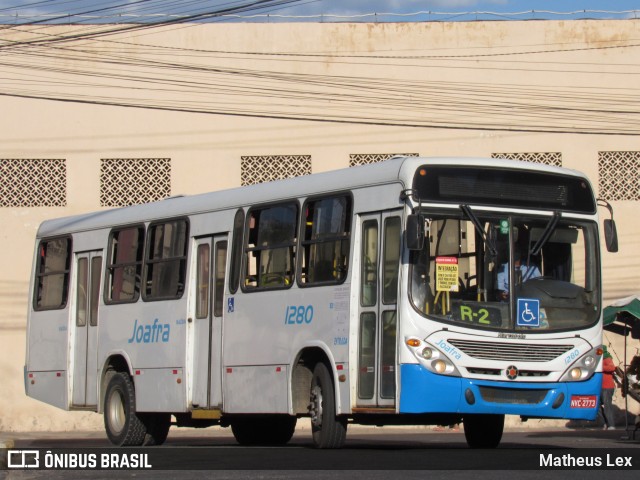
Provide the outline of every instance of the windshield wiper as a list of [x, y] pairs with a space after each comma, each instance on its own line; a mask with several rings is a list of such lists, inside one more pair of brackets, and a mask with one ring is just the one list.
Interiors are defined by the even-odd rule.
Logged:
[[479, 220], [468, 205], [460, 205], [460, 208], [469, 219], [473, 223], [476, 230], [484, 242], [489, 251], [490, 255], [494, 257], [497, 256], [497, 250], [494, 241], [487, 234], [484, 230]]
[[534, 256], [539, 254], [541, 249], [546, 243], [555, 229], [559, 221], [561, 216], [560, 212], [555, 211], [553, 216], [547, 224], [544, 231], [534, 246], [529, 250], [529, 254]]

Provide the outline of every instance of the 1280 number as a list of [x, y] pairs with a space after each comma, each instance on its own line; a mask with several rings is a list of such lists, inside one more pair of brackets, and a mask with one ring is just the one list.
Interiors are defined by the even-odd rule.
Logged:
[[314, 310], [312, 305], [305, 306], [302, 305], [298, 306], [287, 306], [285, 309], [285, 325], [295, 325], [310, 324], [313, 319]]

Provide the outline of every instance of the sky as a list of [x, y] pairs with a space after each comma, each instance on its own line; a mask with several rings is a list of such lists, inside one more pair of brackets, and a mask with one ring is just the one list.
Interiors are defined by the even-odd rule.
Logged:
[[[640, 0], [287, 0], [261, 9], [247, 8], [240, 19], [227, 18], [221, 21], [355, 21], [368, 22], [391, 21], [446, 21], [560, 19], [593, 18], [640, 18]], [[74, 15], [82, 13], [105, 18], [124, 13], [157, 14], [170, 14], [187, 15], [195, 11], [204, 12], [241, 5], [249, 5], [257, 0], [0, 0], [0, 23], [28, 23], [40, 15], [68, 15], [67, 22], [78, 21]], [[634, 13], [599, 13], [595, 10], [611, 12], [638, 11]], [[86, 15], [80, 22], [93, 22]], [[428, 14], [408, 15], [418, 12], [433, 12]], [[246, 16], [260, 14], [251, 18]], [[387, 13], [395, 15], [381, 15]]]
[[410, 13], [421, 11], [454, 12], [487, 11], [485, 12], [508, 13], [541, 10], [560, 12], [566, 12], [584, 10], [596, 10], [619, 11], [640, 9], [640, 1], [636, 0], [513, 0], [366, 0], [320, 0], [287, 9], [291, 11], [305, 11], [317, 13], [358, 14], [377, 12]]

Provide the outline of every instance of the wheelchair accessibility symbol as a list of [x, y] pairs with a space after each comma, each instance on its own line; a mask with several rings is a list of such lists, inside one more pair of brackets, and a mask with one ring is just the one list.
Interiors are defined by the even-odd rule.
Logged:
[[519, 298], [517, 305], [517, 326], [540, 327], [540, 302], [536, 299]]

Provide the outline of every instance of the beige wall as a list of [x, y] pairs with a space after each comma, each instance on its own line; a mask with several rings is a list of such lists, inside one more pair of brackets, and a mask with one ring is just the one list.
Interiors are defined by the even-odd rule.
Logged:
[[[65, 158], [67, 165], [67, 206], [54, 208], [0, 208], [0, 378], [4, 387], [0, 400], [0, 430], [99, 428], [102, 421], [97, 415], [61, 412], [25, 397], [22, 384], [28, 283], [34, 235], [41, 220], [99, 209], [100, 158], [172, 158], [172, 194], [190, 194], [240, 185], [240, 155], [311, 154], [314, 173], [348, 166], [349, 154], [407, 152], [434, 155], [490, 156], [493, 152], [561, 152], [564, 166], [585, 171], [598, 188], [598, 151], [640, 151], [638, 135], [513, 132], [477, 129], [495, 124], [513, 125], [519, 123], [517, 104], [524, 102], [540, 110], [537, 118], [530, 111], [521, 124], [530, 129], [572, 130], [576, 128], [628, 129], [640, 133], [637, 80], [640, 73], [639, 25], [638, 21], [574, 21], [377, 24], [227, 24], [195, 25], [82, 44], [83, 54], [68, 51], [41, 51], [59, 56], [56, 61], [12, 52], [7, 58], [18, 67], [0, 67], [0, 76], [21, 79], [7, 83], [6, 91], [37, 97], [70, 98], [185, 108], [313, 118], [327, 116], [355, 122], [373, 119], [414, 126], [387, 126], [352, 123], [332, 123], [143, 109], [0, 96], [0, 158]], [[613, 202], [620, 236], [620, 254], [603, 253], [605, 302], [640, 292], [640, 226], [636, 220], [638, 201]], [[58, 67], [95, 73], [112, 73], [193, 83], [189, 86], [134, 82], [129, 79], [80, 76], [54, 70]], [[198, 71], [150, 67], [149, 61], [202, 66]], [[320, 75], [321, 85], [289, 81], [293, 75]], [[582, 110], [568, 119], [550, 109], [559, 105]], [[106, 54], [128, 57], [126, 67], [102, 62]], [[476, 129], [432, 128], [443, 122], [455, 127], [470, 121]], [[381, 82], [380, 90], [359, 88], [374, 78]], [[51, 34], [68, 32], [75, 27], [48, 28]], [[607, 336], [621, 352], [619, 338]], [[100, 57], [88, 57], [86, 51], [102, 52]], [[47, 72], [28, 70], [46, 64]], [[593, 112], [594, 108], [628, 113]], [[233, 69], [235, 74], [220, 73], [218, 69]], [[340, 85], [327, 85], [328, 75]], [[298, 89], [307, 96], [291, 98]], [[295, 54], [275, 57], [267, 53]], [[167, 47], [190, 49], [178, 52]], [[242, 88], [251, 90], [234, 96]]]

